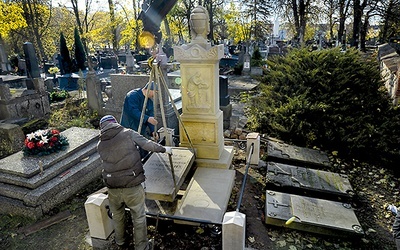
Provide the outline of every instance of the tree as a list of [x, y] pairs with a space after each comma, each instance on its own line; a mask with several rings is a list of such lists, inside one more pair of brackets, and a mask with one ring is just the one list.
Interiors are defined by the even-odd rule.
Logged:
[[79, 34], [78, 28], [75, 27], [74, 33], [75, 49], [75, 59], [77, 68], [83, 71], [84, 70], [86, 69], [86, 64], [85, 66], [86, 58], [86, 53]]
[[7, 38], [11, 32], [27, 26], [27, 24], [25, 20], [22, 15], [23, 11], [18, 5], [13, 3], [9, 4], [5, 4], [4, 2], [0, 2], [0, 47], [5, 48], [5, 44], [3, 38]]
[[253, 40], [260, 40], [264, 39], [265, 34], [271, 34], [270, 26], [271, 22], [269, 19], [271, 16], [271, 11], [272, 7], [269, 0], [245, 0], [244, 3], [246, 10], [243, 14], [249, 20], [251, 20], [251, 31]]
[[167, 16], [165, 17], [168, 21], [171, 32], [171, 33], [175, 34], [175, 37], [169, 36], [166, 33], [166, 36], [162, 35], [167, 39], [174, 43], [178, 43], [182, 41], [184, 41], [188, 39], [189, 33], [188, 26], [189, 28], [188, 20], [186, 15], [186, 11], [183, 4], [177, 3], [171, 10]]
[[400, 26], [398, 25], [400, 22], [400, 1], [398, 0], [386, 0], [379, 2], [381, 3], [381, 7], [379, 10], [379, 14], [383, 22], [380, 34], [380, 38], [381, 42], [388, 41], [392, 37], [396, 36], [400, 36]]
[[250, 40], [251, 36], [251, 23], [247, 22], [243, 15], [241, 13], [236, 7], [233, 3], [231, 3], [228, 10], [225, 13], [224, 18], [226, 22], [227, 28], [228, 37], [236, 44], [240, 42], [241, 41], [246, 41]]
[[23, 15], [28, 25], [27, 28], [27, 39], [33, 39], [32, 43], [37, 47], [38, 53], [39, 61], [47, 61], [47, 55], [46, 55], [43, 43], [42, 38], [46, 36], [48, 30], [47, 28], [50, 22], [51, 14], [51, 10], [50, 3], [45, 0], [21, 0], [22, 7], [23, 11]]
[[72, 73], [73, 68], [72, 62], [68, 48], [66, 42], [66, 40], [62, 32], [60, 34], [60, 43], [59, 41], [60, 47], [61, 65], [60, 70], [62, 75]]
[[7, 37], [11, 31], [26, 27], [27, 25], [26, 20], [22, 17], [23, 12], [22, 8], [18, 5], [14, 3], [7, 4], [3, 2], [0, 2], [0, 37]]

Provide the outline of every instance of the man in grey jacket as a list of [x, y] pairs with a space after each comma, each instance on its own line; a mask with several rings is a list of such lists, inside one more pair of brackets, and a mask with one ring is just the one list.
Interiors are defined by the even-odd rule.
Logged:
[[108, 189], [108, 194], [110, 209], [112, 213], [116, 244], [121, 247], [127, 247], [129, 244], [125, 237], [125, 206], [129, 208], [131, 213], [134, 229], [135, 250], [144, 250], [151, 249], [148, 242], [146, 217], [145, 208], [145, 192], [141, 183], [145, 181], [145, 177], [138, 146], [148, 151], [167, 153], [171, 154], [171, 148], [162, 146], [142, 136], [133, 130], [125, 128], [118, 123], [114, 117], [110, 115], [106, 115], [100, 119], [100, 138], [97, 146], [98, 152], [102, 161], [102, 174], [103, 180]]

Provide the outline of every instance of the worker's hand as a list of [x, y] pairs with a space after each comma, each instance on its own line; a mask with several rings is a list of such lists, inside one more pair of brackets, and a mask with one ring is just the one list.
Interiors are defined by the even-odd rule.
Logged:
[[149, 117], [148, 120], [149, 123], [153, 125], [157, 125], [158, 123], [158, 121], [153, 117]]
[[156, 132], [152, 132], [152, 136], [154, 141], [158, 141], [159, 139], [158, 133]]
[[172, 147], [165, 146], [164, 148], [167, 150], [164, 152], [170, 155], [172, 155]]

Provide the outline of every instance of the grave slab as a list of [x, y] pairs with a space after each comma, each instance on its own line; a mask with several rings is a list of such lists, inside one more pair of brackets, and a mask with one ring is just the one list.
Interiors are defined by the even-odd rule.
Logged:
[[279, 141], [267, 140], [267, 148], [268, 160], [271, 161], [285, 163], [295, 165], [301, 165], [306, 164], [309, 166], [330, 167], [330, 162], [327, 154], [319, 150], [312, 149], [290, 145]]
[[[0, 162], [0, 199], [3, 203], [0, 209], [0, 213], [21, 214], [32, 217], [39, 217], [51, 209], [56, 205], [62, 202], [101, 175], [101, 161], [96, 148], [99, 132], [98, 130], [73, 127], [62, 132], [69, 141], [69, 145], [67, 149], [50, 155], [39, 157], [25, 157], [21, 151], [3, 159]], [[39, 161], [43, 163], [41, 170]]]
[[[193, 164], [195, 158], [194, 154], [190, 149], [178, 147], [172, 147], [172, 154], [173, 174], [172, 172], [169, 157], [166, 153], [153, 153], [144, 165], [146, 179], [145, 183], [146, 187], [146, 199], [166, 201], [173, 202], [186, 176]], [[173, 175], [175, 178], [175, 184], [174, 181]]]
[[354, 194], [353, 190], [347, 175], [340, 174], [319, 170], [272, 162], [267, 162], [267, 172], [266, 177], [267, 183], [267, 188], [290, 193], [301, 194], [307, 193], [315, 197], [322, 196], [326, 199], [327, 196], [332, 197], [350, 199]]
[[40, 172], [39, 165], [39, 161], [41, 161], [43, 165], [43, 169], [45, 170], [59, 161], [63, 160], [69, 155], [73, 153], [78, 151], [86, 145], [94, 140], [98, 140], [99, 132], [98, 130], [83, 128], [76, 127], [72, 127], [62, 132], [63, 135], [66, 136], [69, 142], [69, 145], [66, 150], [51, 154], [44, 157], [28, 156], [24, 156], [22, 150], [16, 153], [0, 160], [0, 173], [7, 173], [24, 177], [30, 177], [39, 173]]
[[[49, 165], [49, 167], [42, 172], [38, 172], [38, 173], [30, 177], [26, 177], [18, 175], [8, 173], [4, 173], [0, 172], [0, 182], [29, 188], [30, 189], [34, 189], [42, 185], [56, 176], [61, 174], [84, 159], [85, 159], [94, 153], [97, 153], [97, 140], [93, 140], [88, 144], [80, 150], [73, 154], [69, 154], [62, 160], [57, 162], [53, 165]], [[36, 165], [32, 163], [30, 167], [39, 169], [39, 164], [37, 161]]]
[[[296, 195], [267, 190], [266, 192], [265, 219], [266, 224], [290, 228], [298, 230], [321, 234], [346, 237], [361, 236], [364, 234], [363, 230], [350, 204]], [[295, 217], [294, 221], [288, 225], [284, 224], [293, 217]]]
[[[173, 215], [186, 218], [193, 218], [199, 220], [207, 221], [210, 223], [217, 223], [221, 224], [225, 213], [234, 183], [235, 177], [235, 170], [207, 168], [197, 168], [195, 173], [188, 186], [185, 194], [178, 209]], [[176, 221], [179, 223], [193, 224], [193, 223], [185, 221]]]

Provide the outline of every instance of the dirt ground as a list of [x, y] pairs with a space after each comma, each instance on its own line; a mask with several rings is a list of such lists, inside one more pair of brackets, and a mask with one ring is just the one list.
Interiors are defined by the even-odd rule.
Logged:
[[[285, 250], [308, 249], [374, 249], [396, 249], [391, 234], [391, 228], [394, 218], [392, 214], [384, 209], [387, 203], [398, 204], [399, 179], [381, 168], [363, 165], [350, 171], [349, 164], [341, 163], [334, 163], [338, 172], [349, 174], [349, 178], [356, 193], [356, 198], [353, 206], [365, 233], [364, 237], [359, 238], [331, 237], [267, 225], [264, 222], [265, 186], [265, 167], [251, 167], [250, 166], [239, 212], [246, 214], [246, 248], [251, 249], [280, 249]], [[28, 235], [23, 234], [25, 228], [35, 225], [35, 222], [24, 220], [6, 215], [1, 215], [0, 230], [0, 249], [88, 249], [92, 249], [88, 235], [89, 231], [84, 206], [87, 196], [103, 187], [100, 179], [89, 185], [83, 190], [50, 212], [44, 219], [53, 217], [63, 211], [68, 211], [72, 213], [66, 219]], [[155, 240], [155, 249], [197, 249], [201, 250], [222, 249], [221, 227], [210, 225], [190, 226], [177, 224], [169, 220], [157, 220], [149, 216], [148, 221], [148, 229], [149, 237]], [[235, 183], [227, 211], [232, 211], [236, 210], [246, 168], [245, 153], [238, 150], [234, 157], [233, 166], [237, 173]], [[117, 249], [110, 239], [106, 249]]]

